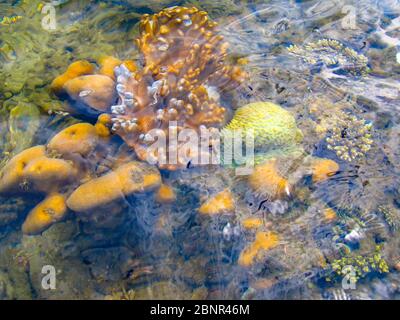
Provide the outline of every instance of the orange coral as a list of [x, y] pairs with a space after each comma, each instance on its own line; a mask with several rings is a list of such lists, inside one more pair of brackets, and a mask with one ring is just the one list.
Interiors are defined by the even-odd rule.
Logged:
[[62, 90], [65, 83], [70, 80], [83, 75], [87, 75], [93, 73], [94, 71], [94, 66], [87, 61], [85, 60], [81, 60], [73, 63], [69, 66], [65, 73], [61, 75], [54, 79], [51, 85], [51, 89], [57, 94], [61, 93]]
[[159, 172], [154, 168], [146, 164], [133, 161], [119, 167], [114, 171], [112, 171], [98, 178], [93, 179], [83, 184], [75, 190], [67, 200], [67, 206], [71, 209], [77, 212], [86, 212], [97, 207], [103, 206], [115, 200], [120, 199], [133, 193], [144, 192], [155, 189], [161, 185], [161, 177]]
[[277, 246], [279, 242], [279, 238], [275, 233], [271, 232], [267, 232], [259, 231], [256, 235], [255, 241], [242, 251], [239, 257], [239, 264], [243, 266], [248, 266], [252, 265], [257, 257], [263, 252], [271, 249]]
[[62, 194], [54, 193], [56, 194], [51, 194], [44, 200], [33, 209], [28, 215], [22, 226], [22, 230], [24, 234], [32, 235], [37, 234], [43, 231], [56, 222], [62, 220], [65, 216], [67, 212], [67, 208], [65, 202], [65, 198]]
[[339, 172], [339, 164], [334, 161], [329, 159], [317, 158], [313, 161], [312, 166], [312, 179], [314, 183], [322, 182], [323, 181], [327, 180], [330, 176], [334, 175], [338, 170]]
[[90, 124], [86, 123], [80, 123], [71, 126], [63, 130], [54, 136], [49, 142], [47, 146], [49, 150], [54, 151], [62, 155], [69, 154], [79, 154], [82, 156], [86, 156], [92, 152], [97, 144], [98, 140], [97, 133], [95, 127]]
[[156, 200], [160, 203], [168, 203], [172, 202], [176, 200], [176, 195], [172, 187], [169, 186], [165, 184], [162, 184], [158, 190], [156, 194]]
[[[228, 45], [216, 31], [217, 23], [209, 20], [207, 13], [196, 8], [172, 7], [153, 15], [144, 14], [140, 23], [140, 34], [136, 42], [144, 60], [144, 67], [139, 70], [133, 61], [121, 61], [113, 57], [106, 56], [99, 59], [100, 68], [97, 75], [76, 77], [80, 73], [88, 74], [89, 68], [79, 72], [72, 72], [82, 64], [71, 65], [65, 74], [57, 78], [52, 87], [56, 92], [63, 89], [78, 106], [88, 106], [87, 112], [92, 114], [98, 111], [113, 115], [108, 123], [98, 122], [96, 128], [101, 136], [107, 136], [108, 132], [104, 127], [109, 126], [112, 131], [120, 135], [127, 144], [134, 149], [139, 159], [154, 162], [161, 168], [171, 170], [185, 167], [188, 161], [199, 158], [200, 152], [183, 157], [178, 156], [184, 142], [154, 154], [148, 147], [153, 141], [150, 131], [156, 129], [164, 133], [167, 142], [184, 129], [199, 131], [201, 127], [218, 128], [224, 124], [227, 111], [221, 104], [221, 96], [239, 86], [247, 76], [238, 66], [233, 66], [226, 63]], [[114, 85], [118, 95], [118, 104], [110, 106], [115, 101], [111, 86], [115, 79]], [[101, 77], [108, 77], [107, 81]]]
[[233, 212], [235, 208], [235, 204], [233, 196], [231, 192], [227, 189], [226, 189], [207, 200], [199, 209], [199, 213], [205, 215], [213, 215], [226, 213]]
[[274, 200], [290, 194], [290, 185], [287, 179], [282, 176], [278, 171], [276, 163], [276, 159], [271, 159], [273, 160], [268, 160], [261, 164], [255, 166], [253, 173], [248, 177], [248, 183], [251, 188], [256, 195], [270, 200]]
[[251, 217], [252, 218], [248, 218], [242, 221], [242, 224], [245, 229], [256, 229], [261, 226], [263, 225], [263, 221], [261, 218]]

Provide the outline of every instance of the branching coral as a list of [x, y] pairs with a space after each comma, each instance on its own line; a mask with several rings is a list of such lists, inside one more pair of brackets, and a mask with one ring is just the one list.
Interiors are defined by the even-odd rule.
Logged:
[[341, 277], [348, 276], [350, 281], [356, 283], [359, 279], [363, 278], [369, 274], [374, 272], [383, 274], [389, 272], [389, 268], [385, 260], [381, 254], [381, 246], [377, 246], [375, 251], [370, 254], [365, 256], [359, 255], [349, 255], [336, 260], [331, 263], [330, 267], [334, 273], [334, 275]]
[[354, 50], [345, 46], [337, 40], [329, 39], [322, 39], [315, 42], [308, 43], [301, 47], [296, 45], [292, 45], [287, 48], [289, 52], [302, 58], [306, 62], [313, 65], [322, 62], [327, 66], [336, 68], [340, 70], [345, 70], [353, 74], [359, 74], [364, 75], [369, 72], [368, 63], [368, 59], [363, 55], [358, 53]]
[[337, 118], [337, 122], [335, 127], [331, 129], [326, 140], [328, 144], [328, 149], [334, 150], [339, 158], [350, 162], [362, 158], [370, 149], [373, 142], [371, 132], [372, 124], [362, 119], [359, 119], [355, 116], [344, 112]]

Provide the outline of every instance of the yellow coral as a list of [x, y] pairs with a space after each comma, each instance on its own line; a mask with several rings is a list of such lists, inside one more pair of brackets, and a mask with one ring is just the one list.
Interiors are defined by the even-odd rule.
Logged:
[[156, 200], [160, 203], [168, 203], [172, 202], [176, 200], [176, 195], [172, 187], [168, 185], [164, 184], [162, 184], [158, 190], [156, 194]]
[[199, 213], [205, 215], [213, 215], [227, 213], [232, 213], [235, 209], [235, 204], [233, 196], [230, 191], [226, 189], [207, 200], [199, 209]]
[[71, 126], [61, 131], [52, 138], [49, 142], [47, 146], [50, 150], [56, 151], [58, 153], [63, 155], [68, 154], [72, 154], [76, 153], [81, 155], [86, 156], [92, 152], [96, 146], [98, 141], [98, 137], [96, 129], [94, 126], [88, 123], [80, 123]]
[[24, 183], [26, 178], [24, 174], [24, 171], [28, 164], [37, 158], [45, 155], [45, 146], [36, 146], [31, 148], [30, 148], [23, 151], [11, 159], [3, 169], [1, 172], [0, 187], [0, 193], [12, 193], [21, 191], [25, 191]]
[[64, 84], [63, 88], [70, 98], [78, 103], [89, 107], [88, 111], [95, 112], [101, 111], [102, 112], [107, 111], [116, 98], [115, 83], [110, 77], [103, 75], [83, 75], [69, 80]]
[[248, 218], [242, 221], [242, 224], [245, 229], [256, 229], [263, 225], [263, 223], [262, 219], [254, 217], [250, 217], [252, 218]]
[[238, 263], [243, 266], [248, 266], [252, 265], [257, 257], [263, 252], [271, 249], [277, 246], [279, 242], [279, 238], [275, 233], [271, 232], [266, 232], [260, 231], [256, 233], [255, 241], [242, 251], [239, 257]]
[[248, 179], [248, 183], [250, 187], [257, 196], [271, 200], [277, 199], [290, 194], [290, 185], [287, 179], [286, 179], [278, 172], [276, 164], [276, 159], [266, 160], [264, 163], [255, 166], [254, 170]]
[[51, 84], [51, 89], [57, 94], [61, 93], [65, 83], [70, 80], [77, 77], [84, 75], [90, 74], [94, 72], [94, 67], [92, 64], [85, 60], [81, 60], [73, 63], [67, 68], [66, 72], [54, 79], [52, 83]]
[[71, 163], [62, 159], [50, 158], [45, 156], [41, 156], [30, 161], [23, 171], [23, 175], [28, 181], [32, 183], [33, 189], [45, 192], [47, 192], [50, 190], [54, 190], [58, 187], [63, 185], [64, 183], [72, 181], [77, 176], [78, 172]]
[[66, 215], [67, 209], [64, 196], [58, 193], [50, 194], [50, 195], [33, 209], [31, 210], [23, 224], [22, 229], [23, 233], [29, 235], [33, 235], [41, 233], [55, 223], [63, 219]]
[[339, 164], [334, 161], [329, 159], [317, 158], [313, 160], [312, 167], [312, 179], [314, 183], [318, 183], [326, 180], [330, 177], [335, 174], [339, 171]]
[[74, 191], [67, 200], [67, 204], [70, 209], [79, 212], [86, 212], [96, 207], [103, 206], [113, 201], [124, 197], [134, 193], [144, 192], [155, 189], [161, 185], [161, 177], [159, 172], [155, 168], [145, 164], [134, 161], [132, 161], [98, 178], [89, 181], [83, 184]]

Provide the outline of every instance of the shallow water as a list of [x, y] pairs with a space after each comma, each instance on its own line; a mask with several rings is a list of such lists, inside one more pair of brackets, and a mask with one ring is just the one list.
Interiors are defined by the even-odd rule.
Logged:
[[[31, 193], [32, 181], [24, 180], [18, 185], [19, 192], [0, 194], [0, 299], [398, 299], [400, 292], [400, 197], [399, 193], [400, 77], [400, 0], [341, 1], [167, 1], [65, 1], [46, 5], [39, 1], [0, 1], [0, 165], [3, 169], [15, 155], [33, 146], [44, 145], [58, 132], [76, 123], [96, 123], [96, 118], [85, 108], [51, 91], [51, 82], [76, 60], [87, 60], [95, 65], [101, 56], [113, 56], [121, 60], [132, 59], [141, 67], [146, 62], [133, 42], [139, 35], [139, 20], [145, 14], [153, 14], [172, 6], [198, 7], [219, 23], [218, 31], [229, 45], [227, 60], [245, 71], [248, 76], [240, 86], [226, 92], [207, 90], [228, 110], [224, 125], [232, 119], [235, 110], [252, 102], [269, 101], [279, 105], [293, 116], [304, 137], [294, 150], [288, 141], [276, 147], [261, 143], [259, 156], [265, 161], [274, 161], [287, 186], [282, 194], [271, 197], [267, 189], [276, 177], [267, 173], [259, 188], [253, 188], [247, 176], [238, 176], [231, 165], [191, 166], [178, 170], [160, 170], [163, 183], [173, 189], [176, 198], [171, 202], [157, 200], [157, 188], [121, 196], [106, 205], [99, 205], [84, 213], [69, 208], [62, 220], [33, 235], [24, 234], [21, 229], [27, 216], [44, 198], [43, 193]], [[85, 164], [92, 168], [91, 176], [82, 177], [80, 184], [115, 170], [136, 157], [135, 152], [115, 133], [95, 155], [85, 155]], [[199, 207], [224, 190], [233, 198], [234, 206], [216, 214], [202, 214]], [[319, 179], [312, 164], [318, 158], [331, 159], [339, 168]], [[69, 196], [77, 186], [66, 182], [57, 191]], [[43, 276], [55, 270], [56, 289], [50, 289], [53, 279], [43, 281]], [[244, 258], [252, 249], [255, 255], [249, 261]], [[256, 241], [266, 235], [263, 245]]]

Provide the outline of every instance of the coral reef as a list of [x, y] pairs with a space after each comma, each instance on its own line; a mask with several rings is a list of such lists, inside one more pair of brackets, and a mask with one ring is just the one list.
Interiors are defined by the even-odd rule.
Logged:
[[26, 149], [11, 159], [2, 170], [0, 176], [0, 194], [8, 195], [13, 194], [36, 193], [45, 195], [45, 199], [29, 212], [22, 227], [23, 233], [31, 235], [41, 233], [55, 223], [63, 220], [68, 212], [67, 208], [76, 212], [87, 212], [95, 208], [101, 208], [132, 194], [151, 191], [161, 186], [161, 177], [158, 169], [145, 163], [134, 161], [125, 157], [120, 165], [118, 158], [114, 160], [116, 169], [108, 168], [105, 173], [95, 172], [104, 157], [102, 147], [106, 140], [97, 134], [96, 128], [92, 125], [87, 123], [80, 123], [68, 127], [55, 135], [47, 144]]

